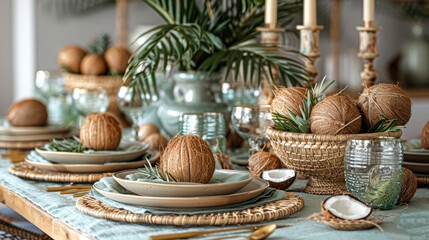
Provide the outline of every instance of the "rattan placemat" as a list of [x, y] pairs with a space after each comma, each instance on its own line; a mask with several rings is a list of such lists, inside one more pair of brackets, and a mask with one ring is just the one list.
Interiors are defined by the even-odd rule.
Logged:
[[13, 149], [20, 149], [24, 150], [33, 149], [36, 147], [42, 146], [48, 144], [49, 144], [49, 140], [43, 140], [39, 141], [0, 141], [0, 148]]
[[51, 240], [52, 238], [45, 234], [42, 235], [31, 232], [14, 226], [8, 223], [1, 220], [0, 221], [0, 239], [17, 240]]
[[243, 224], [254, 223], [265, 221], [269, 221], [284, 218], [301, 210], [304, 206], [304, 202], [303, 198], [293, 193], [287, 192], [287, 196], [285, 199], [263, 205], [263, 206], [256, 207], [240, 211], [207, 214], [189, 215], [171, 215], [135, 214], [131, 212], [111, 207], [101, 202], [90, 195], [86, 195], [78, 199], [76, 203], [77, 207], [82, 213], [96, 217], [110, 220], [134, 223], [159, 224], [166, 225], [206, 225], [217, 226]]
[[376, 227], [380, 229], [382, 228], [378, 225], [384, 220], [384, 217], [374, 217], [368, 220], [346, 220], [342, 219], [326, 218], [321, 214], [314, 214], [308, 219], [313, 220], [322, 223], [331, 227], [338, 230], [352, 231], [355, 230], [362, 230], [371, 228]]
[[54, 172], [42, 170], [32, 166], [24, 162], [10, 167], [9, 172], [14, 175], [23, 178], [34, 180], [52, 182], [63, 182], [86, 183], [92, 183], [97, 181], [104, 177], [110, 177], [114, 173], [96, 173], [86, 174], [70, 173]]
[[429, 176], [417, 176], [418, 185], [424, 186], [428, 186], [429, 184]]

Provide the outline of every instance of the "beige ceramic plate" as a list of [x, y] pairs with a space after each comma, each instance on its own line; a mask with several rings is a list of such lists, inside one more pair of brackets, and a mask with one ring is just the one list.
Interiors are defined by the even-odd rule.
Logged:
[[[143, 167], [147, 162], [146, 160], [127, 162], [120, 163], [98, 164], [66, 164], [46, 163], [42, 163], [33, 161], [26, 159], [25, 161], [33, 166], [44, 170], [60, 172], [77, 173], [97, 173], [114, 172], [126, 169], [131, 169]], [[158, 161], [160, 156], [159, 151], [155, 150], [150, 150], [148, 151], [152, 156], [148, 159], [152, 165], [153, 164]]]
[[[110, 153], [82, 153], [64, 152], [60, 152], [41, 150], [40, 147], [35, 148], [36, 152], [43, 156], [47, 160], [55, 163], [70, 164], [101, 164], [113, 162], [123, 162], [130, 161], [136, 159], [145, 153], [149, 149], [149, 144], [144, 142], [135, 142], [126, 144], [137, 144], [143, 146], [138, 150], [129, 152], [123, 151], [113, 151]], [[123, 145], [123, 143], [120, 144]]]
[[37, 135], [44, 134], [48, 134], [63, 133], [71, 131], [73, 128], [73, 126], [55, 126], [35, 127], [18, 127], [0, 126], [0, 134], [7, 135], [20, 136]]
[[259, 178], [253, 178], [253, 180], [246, 186], [235, 193], [227, 195], [208, 196], [200, 197], [164, 197], [142, 196], [130, 194], [126, 194], [114, 193], [102, 190], [96, 187], [95, 183], [93, 188], [103, 195], [111, 199], [122, 203], [162, 209], [194, 209], [210, 207], [214, 207], [237, 203], [245, 201], [255, 197], [259, 195], [266, 190], [269, 186], [267, 182]]
[[407, 162], [403, 162], [403, 167], [405, 167], [409, 169], [414, 173], [416, 173], [429, 174], [429, 163], [417, 163]]
[[47, 134], [27, 135], [15, 135], [17, 136], [12, 135], [8, 136], [9, 135], [0, 135], [0, 141], [38, 141], [42, 140], [59, 139], [71, 137], [74, 134], [68, 133], [49, 133]]
[[126, 176], [137, 172], [139, 170], [133, 169], [135, 170], [126, 170], [114, 174], [113, 177], [120, 185], [126, 189], [139, 195], [146, 196], [169, 197], [185, 197], [208, 196], [221, 195], [234, 193], [248, 184], [253, 178], [252, 174], [246, 171], [228, 170], [215, 170], [219, 173], [231, 175], [240, 173], [241, 174], [247, 174], [248, 176], [246, 179], [234, 182], [210, 184], [168, 184], [149, 182], [145, 182], [126, 180]]

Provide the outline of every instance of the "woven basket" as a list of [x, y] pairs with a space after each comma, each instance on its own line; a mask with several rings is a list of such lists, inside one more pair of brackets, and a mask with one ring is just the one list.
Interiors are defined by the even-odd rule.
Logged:
[[344, 157], [346, 144], [349, 139], [364, 138], [372, 138], [382, 136], [387, 136], [399, 138], [402, 134], [400, 130], [393, 132], [388, 132], [361, 134], [335, 135], [322, 135], [302, 133], [297, 133], [280, 131], [271, 127], [266, 130], [266, 133], [271, 142], [272, 147], [275, 153], [287, 168], [294, 169], [298, 174], [302, 174], [309, 177], [309, 181], [305, 190], [306, 193], [317, 194], [334, 194], [346, 191], [344, 175]]
[[84, 75], [67, 73], [63, 73], [65, 80], [65, 84], [67, 91], [72, 92], [74, 88], [93, 89], [102, 88], [106, 89], [109, 95], [109, 104], [107, 112], [111, 113], [117, 117], [120, 122], [122, 126], [129, 126], [130, 124], [126, 117], [117, 104], [117, 94], [119, 89], [122, 85], [122, 76], [102, 76]]

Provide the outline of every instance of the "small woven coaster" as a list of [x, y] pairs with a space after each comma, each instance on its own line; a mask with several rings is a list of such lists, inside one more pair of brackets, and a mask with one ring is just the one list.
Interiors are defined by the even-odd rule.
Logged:
[[171, 225], [206, 225], [217, 226], [243, 224], [254, 223], [265, 221], [269, 221], [284, 218], [301, 210], [304, 206], [304, 200], [299, 196], [291, 192], [287, 192], [287, 197], [283, 200], [281, 200], [256, 207], [240, 211], [207, 214], [189, 215], [164, 215], [142, 214], [135, 214], [131, 212], [111, 207], [101, 202], [90, 195], [86, 195], [78, 199], [76, 203], [78, 210], [85, 214], [100, 218], [117, 221], [136, 223]]
[[380, 226], [377, 224], [380, 224], [384, 219], [384, 217], [375, 217], [368, 220], [348, 220], [340, 219], [326, 218], [321, 214], [315, 214], [308, 218], [310, 220], [314, 220], [320, 223], [322, 223], [331, 227], [332, 228], [339, 230], [351, 231], [356, 230], [362, 230], [371, 228], [376, 227], [382, 230]]
[[424, 186], [428, 186], [429, 184], [429, 176], [417, 176], [418, 185]]
[[52, 182], [63, 182], [86, 183], [92, 183], [97, 181], [104, 177], [110, 177], [114, 173], [99, 173], [87, 174], [67, 173], [46, 171], [32, 166], [24, 162], [22, 162], [10, 167], [9, 172], [14, 175], [23, 178], [34, 180]]
[[46, 144], [49, 144], [49, 140], [42, 140], [38, 141], [0, 141], [0, 148], [13, 149], [17, 149], [24, 150], [33, 149], [36, 147], [42, 146]]

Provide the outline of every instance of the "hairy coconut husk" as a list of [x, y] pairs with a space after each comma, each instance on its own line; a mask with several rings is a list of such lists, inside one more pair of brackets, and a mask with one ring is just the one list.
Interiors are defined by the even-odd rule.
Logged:
[[275, 96], [271, 104], [271, 112], [278, 113], [290, 118], [288, 111], [289, 109], [293, 114], [301, 116], [300, 105], [303, 109], [303, 102], [307, 97], [307, 93], [308, 89], [301, 87], [288, 87], [290, 88], [283, 87], [279, 87], [275, 92]]
[[125, 73], [125, 71], [127, 67], [129, 58], [131, 57], [131, 53], [128, 48], [123, 47], [119, 46], [115, 46], [108, 48], [104, 56], [110, 72], [121, 74]]
[[380, 116], [383, 115], [388, 119], [398, 119], [397, 125], [405, 125], [409, 120], [411, 116], [411, 101], [407, 93], [397, 85], [393, 84], [378, 84], [364, 89], [358, 100], [358, 105], [363, 117], [363, 128], [368, 129], [383, 118]]
[[233, 170], [235, 169], [230, 162], [230, 156], [226, 154], [220, 153], [220, 152], [216, 154], [216, 158], [220, 164], [222, 169], [228, 169]]
[[142, 124], [139, 128], [138, 134], [140, 142], [141, 141], [145, 141], [146, 138], [151, 135], [157, 133], [159, 134], [160, 132], [157, 126], [151, 123], [144, 123], [146, 124]]
[[211, 179], [215, 170], [215, 159], [212, 151], [209, 145], [201, 138], [191, 134], [173, 137], [168, 144], [161, 157], [160, 162], [160, 169], [164, 175], [166, 171], [169, 173], [179, 182], [183, 182], [208, 183]]
[[226, 147], [229, 149], [239, 148], [243, 145], [244, 141], [242, 137], [241, 139], [241, 135], [240, 137], [235, 131], [229, 131], [226, 138]]
[[280, 159], [275, 155], [269, 152], [259, 152], [254, 154], [249, 158], [248, 163], [248, 168], [249, 170], [253, 175], [257, 177], [261, 177], [262, 173], [263, 172], [269, 170], [282, 168], [282, 164]]
[[86, 118], [84, 124], [80, 130], [80, 138], [83, 146], [95, 150], [115, 150], [119, 145], [121, 140], [122, 132], [118, 120], [112, 115], [108, 113], [90, 113]]
[[80, 68], [81, 62], [83, 58], [87, 53], [83, 48], [77, 45], [68, 45], [61, 49], [58, 55], [58, 62], [60, 66], [74, 73], [80, 73]]
[[36, 99], [28, 98], [30, 99], [24, 99], [17, 102], [12, 105], [9, 109], [7, 115], [7, 119], [9, 123], [13, 126], [21, 127], [28, 126], [43, 126], [47, 124], [48, 114], [46, 107], [42, 102]]
[[151, 145], [150, 149], [153, 149], [163, 152], [166, 147], [168, 143], [168, 141], [164, 136], [159, 133], [154, 133], [146, 137], [144, 141], [150, 144]]
[[335, 95], [331, 96], [327, 97], [315, 105], [311, 113], [310, 118], [310, 128], [312, 133], [319, 134], [329, 135], [344, 134], [356, 134], [360, 132], [361, 126], [361, 115], [359, 110], [354, 102], [349, 96]]
[[80, 69], [82, 74], [85, 75], [102, 75], [106, 74], [107, 70], [107, 66], [104, 59], [101, 55], [94, 53], [90, 54], [88, 54], [82, 59]]
[[422, 130], [421, 137], [420, 136], [421, 142], [421, 147], [425, 149], [429, 149], [429, 121], [428, 121]]
[[417, 190], [417, 187], [418, 183], [417, 178], [412, 171], [406, 168], [403, 168], [403, 175], [402, 179], [401, 190], [397, 204], [399, 204], [408, 203], [412, 198], [415, 194]]

